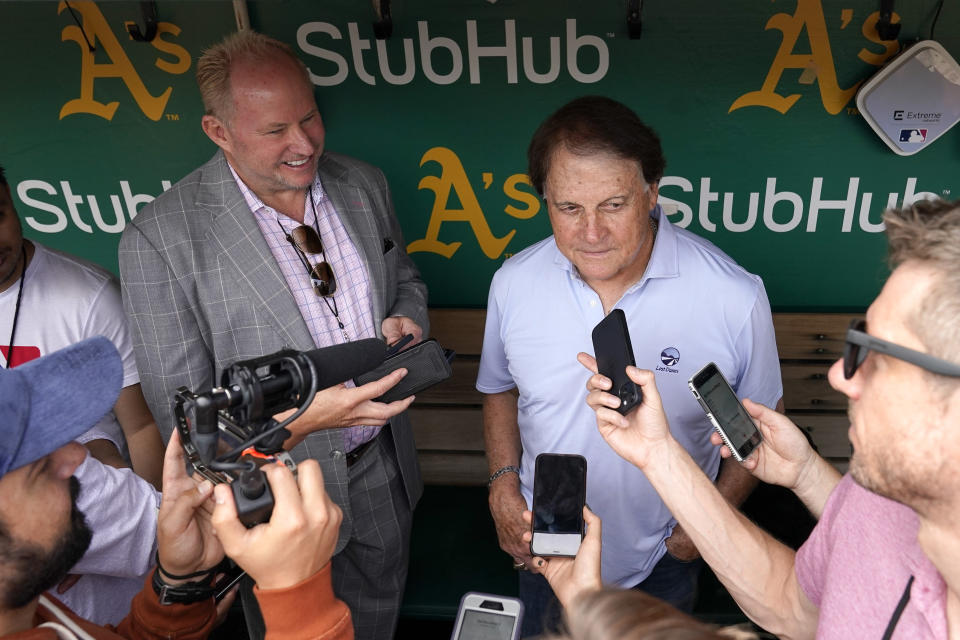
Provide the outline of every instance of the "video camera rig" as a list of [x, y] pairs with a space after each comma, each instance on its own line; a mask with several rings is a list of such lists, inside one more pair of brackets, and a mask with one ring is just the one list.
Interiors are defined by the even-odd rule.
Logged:
[[[220, 386], [199, 394], [180, 386], [175, 397], [176, 426], [187, 460], [196, 472], [214, 484], [230, 483], [241, 522], [250, 527], [269, 520], [274, 506], [273, 494], [260, 467], [271, 462], [281, 462], [296, 474], [296, 463], [281, 445], [291, 434], [286, 428], [308, 408], [317, 392], [318, 377], [315, 363], [307, 353], [284, 349], [276, 353], [235, 363], [223, 371]], [[281, 422], [274, 420], [273, 415], [295, 408], [295, 412]]]
[[[222, 371], [221, 386], [199, 394], [180, 386], [175, 396], [176, 427], [188, 462], [197, 473], [215, 484], [230, 483], [240, 519], [248, 528], [269, 520], [273, 507], [273, 495], [260, 467], [271, 462], [281, 462], [296, 474], [296, 463], [282, 445], [291, 436], [286, 427], [303, 414], [313, 401], [317, 391], [352, 379], [358, 385], [381, 378], [397, 368], [406, 367], [408, 375], [377, 400], [389, 403], [393, 392], [397, 398], [407, 397], [450, 377], [453, 351], [443, 349], [432, 338], [402, 351], [414, 338], [408, 335], [389, 347], [380, 339], [367, 338], [310, 351], [284, 350], [268, 355], [235, 363]], [[296, 410], [280, 423], [272, 417], [291, 408]]]

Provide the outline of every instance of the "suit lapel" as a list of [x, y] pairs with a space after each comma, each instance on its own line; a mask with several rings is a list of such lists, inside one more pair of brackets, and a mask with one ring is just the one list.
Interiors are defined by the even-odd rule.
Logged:
[[360, 188], [347, 182], [343, 178], [344, 172], [342, 166], [325, 154], [318, 165], [318, 173], [322, 185], [347, 232], [359, 251], [365, 263], [370, 280], [374, 321], [379, 333], [379, 324], [385, 313], [384, 289], [386, 278], [386, 268], [383, 258], [382, 235], [376, 224], [376, 216], [366, 195]]
[[198, 204], [210, 207], [214, 217], [206, 239], [217, 251], [218, 266], [223, 267], [257, 308], [272, 320], [271, 324], [287, 347], [304, 350], [316, 348], [307, 326], [270, 249], [262, 235], [258, 224], [238, 188], [221, 151], [217, 155], [204, 169], [198, 194]]

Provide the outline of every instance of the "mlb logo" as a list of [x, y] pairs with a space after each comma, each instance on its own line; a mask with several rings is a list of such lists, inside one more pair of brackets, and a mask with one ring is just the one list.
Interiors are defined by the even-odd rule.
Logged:
[[927, 129], [902, 129], [900, 132], [900, 142], [911, 143], [924, 143], [927, 135]]

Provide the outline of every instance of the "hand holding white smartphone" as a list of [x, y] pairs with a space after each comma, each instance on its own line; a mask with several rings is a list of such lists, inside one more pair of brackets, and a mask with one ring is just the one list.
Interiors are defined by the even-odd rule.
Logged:
[[518, 599], [475, 592], [469, 592], [462, 596], [451, 640], [518, 640], [523, 612], [523, 604]]
[[736, 460], [743, 462], [762, 441], [762, 435], [715, 363], [710, 362], [688, 380], [688, 386]]

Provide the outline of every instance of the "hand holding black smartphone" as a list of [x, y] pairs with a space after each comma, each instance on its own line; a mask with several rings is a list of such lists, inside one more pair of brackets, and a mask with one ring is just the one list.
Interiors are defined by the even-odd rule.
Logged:
[[583, 508], [586, 500], [586, 483], [587, 461], [582, 455], [542, 453], [536, 457], [533, 496], [533, 528], [530, 546], [531, 553], [536, 556], [575, 556], [578, 550], [584, 534]]
[[757, 429], [751, 417], [742, 405], [731, 387], [715, 364], [710, 362], [688, 380], [688, 386], [736, 460], [743, 462], [762, 441], [762, 435]]
[[612, 380], [613, 384], [609, 392], [620, 399], [620, 405], [616, 410], [625, 415], [642, 403], [642, 391], [626, 374], [626, 366], [635, 366], [634, 355], [624, 312], [620, 309], [613, 309], [593, 330], [592, 334], [595, 356], [599, 373]]

